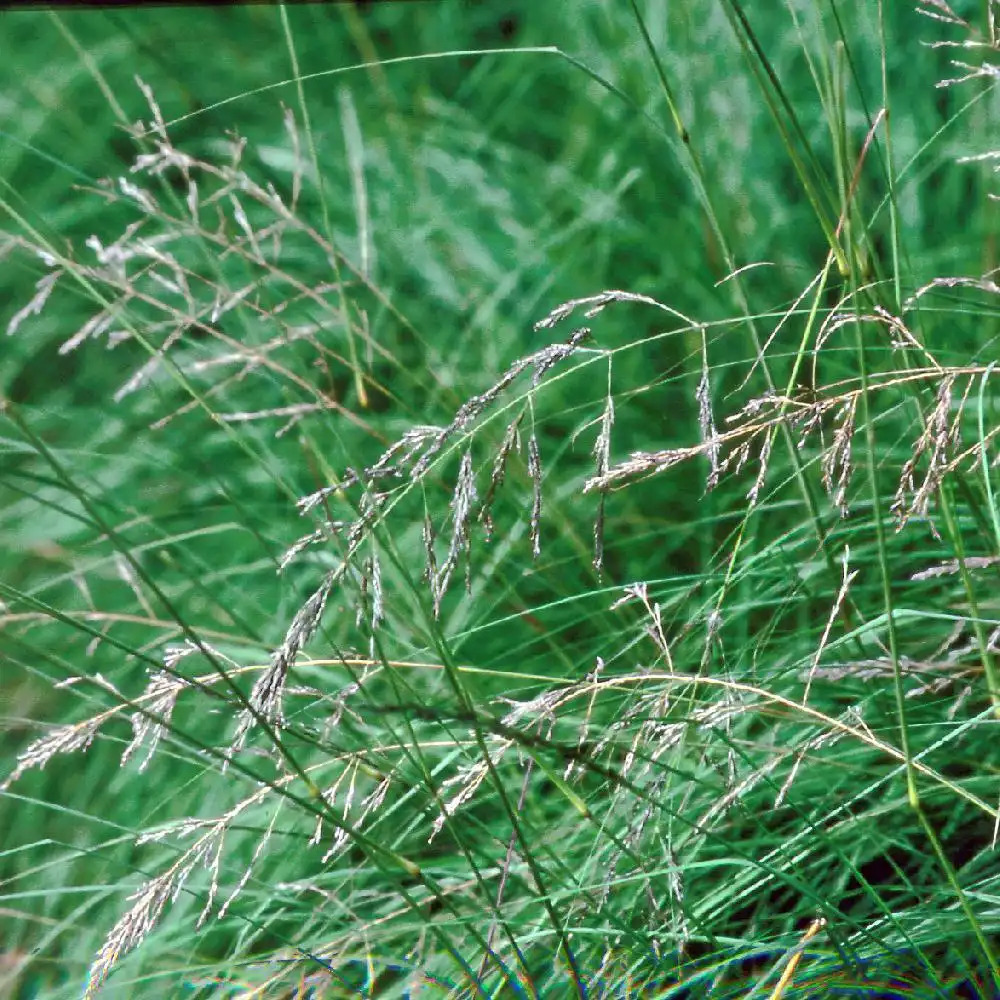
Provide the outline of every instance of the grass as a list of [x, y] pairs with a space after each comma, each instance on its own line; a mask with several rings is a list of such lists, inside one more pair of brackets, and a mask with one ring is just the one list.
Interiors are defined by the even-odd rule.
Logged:
[[513, 4], [507, 13], [449, 4], [267, 8], [191, 11], [8, 14], [1, 165], [7, 336], [0, 371], [1, 693], [0, 994], [33, 996], [592, 997], [995, 996], [1000, 988], [996, 786], [1000, 533], [995, 497], [996, 198], [998, 5], [800, 3], [760, 11], [731, 0], [701, 7], [594, 0], [572, 15], [554, 5]]

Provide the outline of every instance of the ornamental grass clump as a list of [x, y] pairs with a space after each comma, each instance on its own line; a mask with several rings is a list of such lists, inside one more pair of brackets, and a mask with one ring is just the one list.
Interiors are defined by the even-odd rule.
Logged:
[[[995, 366], [988, 349], [940, 333], [997, 312], [997, 276], [933, 277], [908, 266], [884, 79], [881, 109], [849, 107], [842, 46], [810, 65], [829, 138], [820, 157], [740, 4], [723, 2], [721, 23], [749, 61], [823, 247], [802, 252], [813, 268], [738, 265], [693, 121], [636, 5], [634, 23], [670, 111], [657, 137], [682, 160], [721, 271], [695, 304], [602, 281], [536, 302], [511, 339], [446, 352], [450, 321], [435, 304], [421, 333], [372, 260], [370, 210], [380, 197], [347, 90], [338, 98], [349, 135], [342, 187], [325, 185], [306, 101], [280, 115], [284, 146], [264, 150], [237, 136], [180, 143], [148, 84], [136, 81], [150, 120], [129, 125], [137, 151], [126, 173], [79, 193], [103, 203], [102, 229], [76, 244], [48, 239], [20, 215], [3, 252], [35, 268], [34, 293], [7, 321], [15, 340], [62, 314], [59, 357], [99, 355], [116, 379], [108, 421], [128, 419], [135, 452], [104, 468], [102, 448], [71, 450], [38, 431], [30, 406], [4, 400], [16, 468], [8, 480], [35, 509], [76, 520], [84, 533], [38, 578], [0, 580], [0, 623], [10, 658], [74, 707], [60, 724], [33, 723], [0, 787], [1, 802], [29, 801], [53, 774], [100, 774], [100, 795], [137, 804], [109, 815], [98, 844], [62, 845], [116, 867], [89, 888], [104, 901], [84, 995], [226, 990], [238, 996], [410, 996], [422, 986], [456, 996], [811, 996], [922, 985], [933, 995], [999, 988], [995, 781], [988, 762], [1000, 708], [999, 625], [989, 583], [997, 566]], [[985, 57], [946, 85], [993, 84], [997, 5], [983, 30], [939, 0], [916, 6]], [[44, 860], [4, 872], [5, 907], [47, 870]], [[754, 280], [778, 272], [795, 285], [781, 305], [760, 306]], [[163, 484], [150, 473], [143, 448], [169, 455]], [[359, 243], [343, 236], [346, 205], [358, 214]], [[808, 60], [810, 24], [787, 12]], [[77, 929], [92, 921], [84, 910], [59, 918]], [[34, 856], [42, 836], [9, 852]], [[451, 357], [455, 370], [416, 359]]]

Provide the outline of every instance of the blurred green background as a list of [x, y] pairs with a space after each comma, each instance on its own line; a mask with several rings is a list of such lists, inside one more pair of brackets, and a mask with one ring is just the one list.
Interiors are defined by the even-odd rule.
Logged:
[[[71, 352], [59, 350], [96, 312], [86, 287], [63, 281], [47, 305], [0, 342], [0, 394], [12, 407], [0, 430], [0, 570], [6, 610], [0, 623], [0, 749], [4, 774], [47, 724], [85, 718], [105, 705], [100, 689], [73, 679], [98, 673], [133, 697], [144, 687], [142, 653], [155, 657], [183, 632], [119, 555], [123, 545], [155, 579], [185, 621], [238, 662], [262, 663], [318, 580], [315, 572], [275, 573], [277, 558], [306, 530], [293, 501], [329, 483], [328, 472], [369, 465], [411, 425], [447, 422], [463, 400], [488, 388], [515, 359], [561, 336], [532, 326], [560, 302], [614, 288], [649, 295], [705, 326], [716, 399], [738, 390], [754, 359], [748, 315], [766, 336], [824, 263], [829, 247], [723, 4], [647, 0], [637, 5], [700, 164], [700, 178], [675, 128], [658, 71], [630, 5], [606, 0], [309, 5], [10, 12], [0, 16], [0, 195], [5, 209], [0, 326], [5, 328], [33, 295], [47, 265], [24, 244], [45, 242], [70, 259], [95, 262], [88, 238], [109, 246], [136, 215], [100, 194], [99, 181], [129, 175], [139, 148], [124, 126], [153, 117], [138, 80], [151, 89], [177, 149], [210, 162], [227, 162], [235, 133], [246, 140], [242, 169], [289, 201], [302, 171], [297, 211], [350, 261], [350, 334], [336, 292], [297, 301], [294, 322], [315, 324], [322, 352], [282, 343], [282, 369], [259, 368], [206, 397], [215, 416], [294, 406], [312, 378], [344, 411], [310, 414], [281, 434], [285, 418], [213, 420], [163, 368], [138, 392], [114, 399], [148, 355], [140, 344], [93, 337]], [[607, 386], [606, 365], [599, 358], [549, 385], [535, 412], [547, 477], [541, 560], [526, 558], [529, 479], [498, 501], [499, 540], [473, 575], [474, 596], [449, 603], [442, 626], [458, 659], [498, 673], [483, 680], [482, 696], [511, 691], [502, 663], [556, 679], [581, 675], [622, 646], [621, 621], [607, 609], [627, 581], [655, 580], [676, 622], [696, 621], [725, 572], [724, 546], [745, 512], [746, 477], [705, 495], [703, 463], [609, 499], [605, 577], [589, 567], [594, 499], [579, 496]], [[829, 186], [835, 186], [834, 136], [819, 92], [841, 44], [847, 94], [844, 127], [855, 163], [886, 89], [891, 97], [892, 165], [880, 134], [859, 176], [855, 202], [881, 280], [910, 294], [937, 276], [983, 274], [997, 267], [997, 183], [987, 164], [955, 162], [995, 147], [1000, 100], [989, 82], [939, 89], [954, 51], [927, 46], [952, 30], [897, 2], [878, 4], [746, 5], [747, 16]], [[73, 995], [136, 878], [153, 870], [133, 834], [172, 817], [225, 809], [205, 796], [206, 761], [179, 749], [160, 786], [117, 767], [129, 728], [119, 722], [82, 754], [60, 756], [0, 794], [0, 995]], [[780, 658], [758, 667], [755, 636], [786, 637], [797, 654], [822, 631], [837, 584], [825, 578], [800, 494], [783, 474], [768, 485], [766, 518], [749, 528], [746, 557], [759, 559], [727, 624], [739, 653], [728, 666], [745, 681], [783, 675]], [[590, 320], [598, 346], [614, 350], [615, 456], [696, 442], [702, 339], [663, 311], [621, 305]], [[942, 364], [987, 364], [995, 355], [1000, 315], [993, 304], [946, 292], [928, 299], [921, 333]], [[162, 938], [171, 969], [239, 951], [224, 929], [199, 940], [187, 922]], [[310, 289], [335, 280], [314, 239], [285, 245], [281, 271]], [[951, 549], [923, 531], [892, 541], [900, 579]], [[218, 323], [223, 336], [263, 346], [284, 328], [241, 306]], [[232, 258], [188, 240], [185, 259], [231, 291], [246, 279]], [[202, 359], [208, 393], [223, 340], [194, 328], [177, 347], [189, 365]], [[827, 504], [822, 523], [862, 552], [874, 545], [870, 522], [840, 522]], [[801, 332], [798, 326], [781, 331], [773, 347], [775, 381], [785, 384]], [[827, 385], [855, 372], [852, 352], [833, 344], [817, 375]], [[429, 642], [418, 623], [403, 623], [389, 641], [393, 655], [411, 655]], [[352, 612], [334, 599], [327, 640], [353, 649]], [[889, 413], [881, 463], [901, 465], [911, 445]], [[905, 842], [892, 859], [920, 886], [924, 848]], [[225, 708], [184, 723], [210, 742], [229, 718]], [[124, 981], [120, 995], [159, 995], [153, 959], [142, 978]], [[149, 187], [182, 206], [185, 187], [169, 172]], [[911, 640], [921, 648], [939, 645], [951, 624], [939, 621]], [[419, 552], [419, 513], [399, 533], [402, 552]], [[887, 175], [893, 171], [900, 252], [895, 263]], [[979, 760], [975, 749], [950, 761], [957, 777]], [[277, 947], [291, 932], [282, 925], [252, 946]], [[303, 148], [295, 154], [284, 111], [294, 114]], [[268, 877], [252, 883], [265, 918]], [[891, 726], [891, 693], [872, 694]], [[761, 263], [740, 281], [724, 280], [732, 268]], [[879, 362], [892, 363], [885, 337], [872, 348]], [[852, 795], [868, 778], [844, 776]], [[435, 504], [448, 508], [447, 474]], [[307, 148], [303, 100], [316, 153]], [[973, 837], [987, 838], [982, 813]]]

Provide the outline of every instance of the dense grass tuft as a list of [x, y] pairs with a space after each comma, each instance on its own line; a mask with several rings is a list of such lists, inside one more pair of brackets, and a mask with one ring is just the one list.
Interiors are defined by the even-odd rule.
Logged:
[[6, 339], [0, 374], [0, 652], [5, 766], [0, 785], [0, 993], [13, 996], [560, 997], [996, 996], [1000, 991], [996, 765], [1000, 624], [992, 587], [1000, 564], [995, 350], [1000, 321], [996, 226], [1000, 4], [789, 4], [780, 8], [594, 0], [572, 15], [558, 5], [387, 5], [203, 10], [194, 38], [190, 10], [7, 15], [12, 130], [2, 138]]

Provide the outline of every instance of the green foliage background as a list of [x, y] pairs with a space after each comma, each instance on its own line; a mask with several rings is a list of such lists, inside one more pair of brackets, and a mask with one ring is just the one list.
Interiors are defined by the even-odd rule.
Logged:
[[[751, 333], [758, 330], [779, 388], [796, 368], [811, 301], [795, 304], [831, 251], [793, 157], [808, 149], [819, 191], [837, 207], [879, 109], [892, 102], [858, 173], [845, 245], [851, 266], [816, 301], [822, 317], [860, 286], [892, 312], [935, 277], [988, 275], [997, 265], [997, 182], [988, 161], [956, 162], [997, 148], [996, 78], [940, 89], [957, 51], [924, 43], [967, 35], [902, 3], [530, 3], [402, 3], [5, 13], [0, 20], [0, 198], [6, 214], [0, 321], [5, 326], [31, 297], [46, 268], [15, 236], [88, 260], [87, 237], [111, 243], [135, 214], [88, 188], [128, 173], [139, 150], [123, 126], [152, 115], [136, 76], [155, 94], [177, 150], [223, 163], [230, 131], [247, 139], [242, 168], [288, 197], [297, 164], [282, 117], [286, 107], [312, 131], [297, 214], [329, 237], [353, 269], [350, 334], [335, 300], [301, 307], [329, 354], [325, 368], [292, 346], [290, 368], [317, 382], [345, 411], [310, 415], [278, 437], [280, 418], [223, 424], [210, 414], [287, 407], [302, 395], [283, 375], [266, 370], [185, 412], [191, 388], [164, 374], [116, 404], [114, 395], [148, 356], [136, 340], [58, 350], [95, 312], [87, 288], [66, 286], [0, 344], [0, 599], [0, 743], [5, 773], [47, 726], [86, 719], [111, 703], [96, 674], [133, 699], [145, 688], [147, 663], [190, 628], [239, 664], [264, 664], [333, 557], [313, 554], [278, 575], [277, 559], [307, 529], [294, 504], [348, 468], [365, 468], [412, 425], [447, 424], [463, 401], [487, 390], [514, 361], [564, 335], [533, 328], [558, 303], [614, 288], [649, 296], [697, 322], [618, 302], [590, 321], [597, 347], [547, 381], [530, 403], [545, 472], [540, 558], [530, 556], [531, 477], [518, 466], [496, 504], [497, 537], [474, 541], [470, 595], [456, 585], [435, 628], [419, 581], [421, 508], [446, 517], [459, 453], [449, 453], [385, 531], [400, 561], [387, 576], [386, 659], [433, 664], [442, 652], [469, 669], [467, 695], [488, 717], [589, 675], [597, 661], [654, 663], [640, 607], [611, 610], [626, 585], [643, 580], [662, 607], [677, 671], [693, 678], [671, 709], [687, 734], [660, 762], [668, 784], [646, 788], [681, 824], [736, 796], [683, 862], [690, 943], [679, 946], [678, 916], [654, 917], [641, 879], [619, 872], [608, 916], [573, 879], [599, 894], [613, 846], [633, 828], [613, 780], [590, 773], [578, 787], [589, 821], [557, 781], [566, 759], [548, 758], [521, 818], [549, 876], [548, 902], [573, 931], [592, 995], [768, 996], [811, 919], [828, 925], [789, 990], [822, 997], [841, 984], [876, 995], [893, 976], [920, 996], [995, 995], [998, 873], [995, 857], [996, 731], [986, 678], [997, 619], [995, 567], [913, 581], [913, 573], [950, 560], [1000, 555], [991, 470], [966, 461], [947, 478], [929, 516], [895, 533], [888, 507], [936, 387], [892, 390], [859, 423], [847, 518], [822, 494], [817, 443], [800, 449], [800, 469], [777, 443], [759, 505], [749, 510], [754, 464], [706, 492], [704, 456], [608, 496], [604, 574], [591, 567], [594, 495], [581, 496], [613, 364], [613, 457], [698, 444], [703, 348], [719, 422], [765, 388]], [[161, 845], [135, 845], [137, 833], [185, 816], [216, 816], [233, 805], [233, 784], [185, 739], [168, 740], [147, 772], [119, 765], [128, 716], [101, 731], [85, 754], [60, 755], [0, 793], [0, 996], [77, 996], [93, 957], [137, 886], [163, 869]], [[309, 833], [284, 816], [232, 913], [195, 931], [206, 888], [195, 880], [105, 988], [107, 996], [236, 996], [267, 979], [271, 996], [324, 967], [307, 956], [329, 947], [338, 976], [311, 984], [317, 995], [406, 995], [408, 976], [393, 970], [437, 917], [379, 935], [394, 892], [358, 847], [317, 877], [329, 905], [291, 889]], [[504, 855], [512, 827], [489, 789], [429, 848], [434, 797], [397, 802], [374, 834], [452, 882]], [[1000, 313], [987, 286], [940, 289], [922, 299], [912, 326], [939, 365], [982, 369], [995, 359]], [[529, 954], [539, 996], [574, 995], [552, 928], [527, 879], [505, 919]], [[411, 738], [466, 754], [470, 724], [437, 672], [413, 670]], [[331, 692], [345, 682], [336, 660], [362, 646], [351, 594], [334, 594], [300, 682]], [[821, 651], [849, 671], [815, 686], [810, 704], [826, 720], [858, 707], [874, 740], [810, 744], [816, 719], [795, 717], [804, 675]], [[835, 336], [796, 381], [821, 394], [863, 378], [854, 333]], [[225, 746], [238, 705], [223, 699], [177, 711], [175, 726], [208, 745]], [[552, 738], [569, 747], [585, 724], [592, 744], [635, 704], [631, 692], [587, 712], [578, 704]], [[662, 816], [635, 844], [665, 886], [679, 832]], [[997, 425], [995, 381], [983, 377], [968, 388], [967, 446]], [[286, 247], [285, 267], [306, 287], [333, 281], [327, 259], [307, 242]], [[882, 332], [864, 326], [868, 371], [879, 377], [912, 367]], [[254, 815], [226, 852], [225, 879], [238, 882], [269, 819]], [[258, 346], [274, 333], [256, 312], [235, 310], [224, 334]], [[897, 700], [913, 677], [945, 660], [962, 681]], [[491, 418], [476, 430], [476, 466], [486, 478], [505, 422]], [[697, 710], [770, 693], [731, 725], [705, 724]], [[187, 247], [223, 283], [237, 288], [241, 269], [214, 249]], [[767, 765], [798, 747], [804, 762], [785, 806], [774, 805], [795, 754], [773, 775]], [[914, 809], [902, 761], [918, 757], [934, 774]], [[460, 980], [452, 958], [431, 947], [424, 972]], [[210, 331], [178, 346], [189, 361], [218, 350]], [[856, 575], [843, 621], [838, 596], [845, 548]], [[985, 38], [989, 3], [957, 8]], [[516, 800], [524, 775], [511, 761], [502, 773]], [[429, 754], [435, 782], [445, 782], [450, 756]], [[470, 914], [444, 930], [462, 950]], [[185, 195], [176, 177], [163, 176], [164, 203]], [[396, 704], [398, 690], [375, 687], [372, 704]], [[635, 732], [608, 753], [618, 769]], [[845, 81], [842, 106], [828, 83], [836, 71]], [[350, 936], [371, 920], [368, 946]]]

